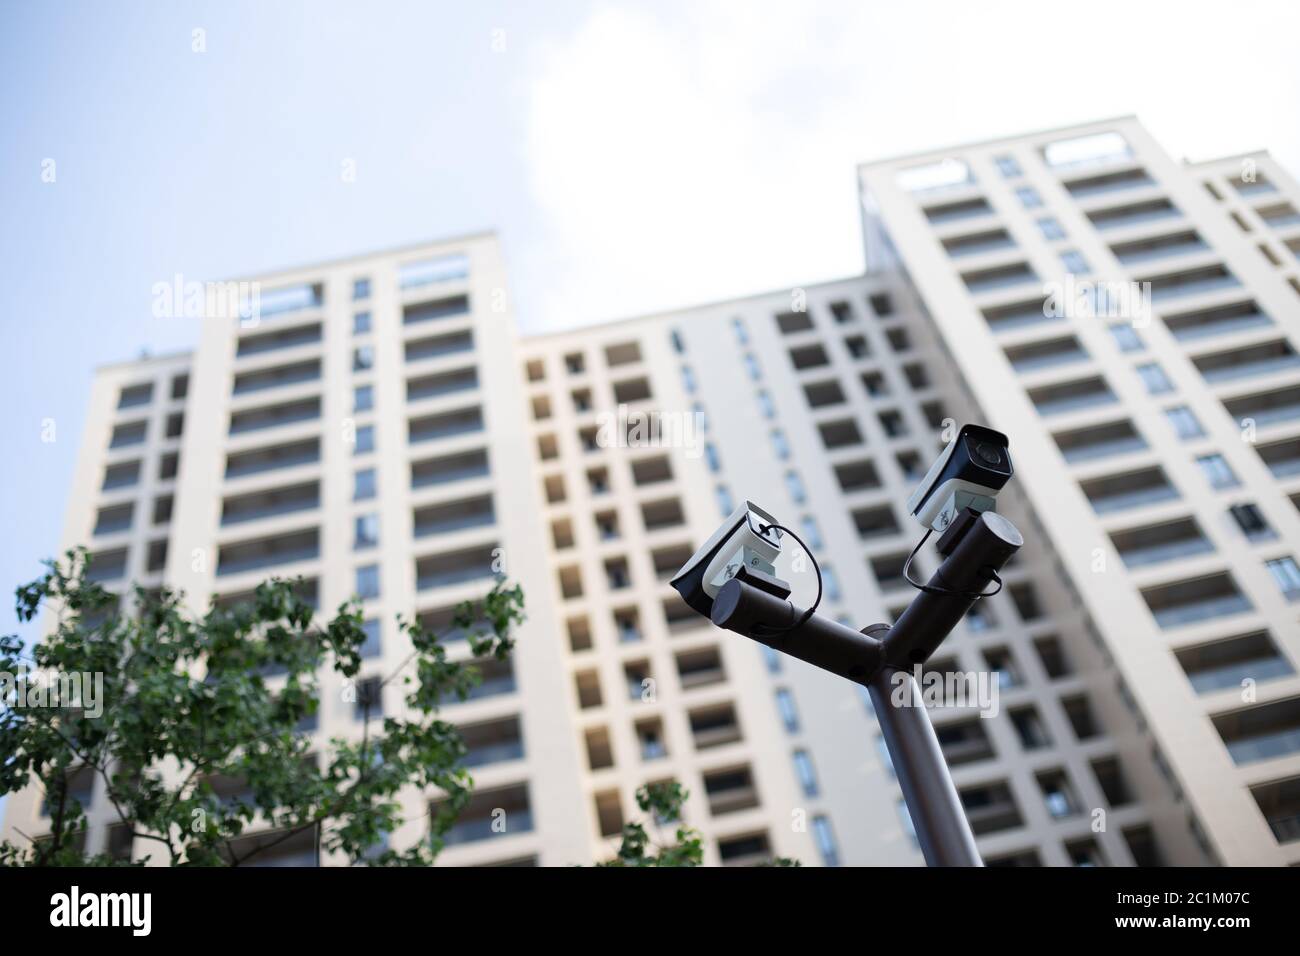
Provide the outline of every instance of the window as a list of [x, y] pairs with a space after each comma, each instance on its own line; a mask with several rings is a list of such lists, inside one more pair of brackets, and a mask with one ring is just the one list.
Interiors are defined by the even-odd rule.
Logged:
[[379, 619], [369, 619], [364, 622], [362, 628], [366, 638], [359, 650], [361, 658], [371, 658], [380, 656], [382, 652], [381, 635], [381, 623]]
[[353, 371], [361, 371], [371, 369], [374, 362], [374, 352], [372, 346], [366, 345], [355, 349], [353, 355]]
[[814, 517], [810, 516], [803, 516], [801, 520], [801, 528], [803, 535], [805, 541], [810, 548], [819, 550], [824, 547], [824, 543], [820, 531], [819, 527]]
[[1076, 250], [1066, 250], [1061, 253], [1061, 260], [1067, 273], [1076, 275], [1085, 274], [1089, 271], [1086, 261], [1080, 253]]
[[755, 356], [751, 353], [746, 353], [744, 361], [747, 372], [751, 379], [758, 381], [761, 377], [761, 369]]
[[1005, 178], [1013, 178], [1022, 175], [1022, 171], [1020, 166], [1015, 158], [1010, 156], [1005, 155], [994, 158], [994, 162], [1001, 175]]
[[1215, 489], [1223, 489], [1237, 486], [1239, 482], [1223, 455], [1216, 453], [1198, 457], [1197, 462], [1211, 487]]
[[1300, 597], [1300, 568], [1293, 557], [1288, 556], [1267, 561], [1265, 565], [1285, 597], [1289, 600], [1295, 600]]
[[360, 412], [373, 409], [373, 386], [369, 385], [357, 386], [354, 390], [354, 411]]
[[1149, 394], [1159, 394], [1172, 391], [1174, 387], [1172, 382], [1159, 364], [1154, 361], [1136, 366], [1136, 371], [1146, 387]]
[[360, 721], [383, 716], [382, 697], [382, 680], [376, 676], [359, 681], [356, 686], [356, 695], [354, 703], [354, 719]]
[[354, 549], [358, 550], [371, 547], [377, 546], [379, 542], [379, 517], [376, 512], [356, 516], [355, 522]]
[[799, 720], [792, 694], [788, 689], [781, 688], [776, 691], [776, 702], [779, 713], [786, 730], [791, 733], [799, 732]]
[[794, 471], [790, 471], [785, 474], [786, 487], [791, 497], [795, 503], [800, 504], [804, 503], [807, 497], [805, 489], [799, 474]]
[[829, 867], [835, 867], [839, 865], [838, 852], [829, 819], [820, 815], [813, 818], [813, 832], [825, 865]]
[[821, 567], [823, 588], [826, 599], [833, 601], [839, 601], [841, 598], [841, 591], [837, 576], [833, 568], [826, 566]]
[[704, 449], [707, 462], [710, 471], [716, 474], [721, 470], [720, 458], [716, 447], [712, 442], [707, 442]]
[[376, 471], [372, 468], [357, 470], [354, 476], [354, 490], [353, 499], [359, 501], [374, 498], [377, 492]]
[[371, 313], [367, 311], [354, 313], [353, 326], [353, 334], [360, 334], [368, 333], [372, 331], [371, 318]]
[[1271, 529], [1258, 506], [1252, 503], [1241, 503], [1230, 507], [1230, 513], [1244, 534], [1249, 538], [1256, 538], [1266, 536], [1271, 536]]
[[742, 345], [747, 345], [749, 341], [747, 330], [743, 319], [739, 317], [732, 318], [732, 325], [738, 342]]
[[691, 394], [695, 392], [697, 387], [695, 377], [692, 369], [688, 366], [682, 366], [682, 370], [683, 385], [686, 391]]
[[776, 674], [781, 672], [781, 654], [772, 647], [765, 645], [760, 645], [763, 654], [765, 666], [769, 673]]
[[576, 375], [582, 373], [585, 369], [585, 359], [582, 353], [572, 353], [565, 356], [564, 360], [566, 368], [569, 374]]
[[771, 438], [775, 454], [780, 460], [787, 460], [790, 455], [790, 451], [788, 443], [783, 431], [777, 429], [772, 431]]
[[356, 568], [356, 594], [363, 600], [378, 598], [380, 593], [379, 566], [372, 564]]
[[673, 330], [670, 334], [670, 340], [674, 351], [678, 354], [684, 354], [685, 350], [685, 346], [680, 334], [677, 330]]
[[773, 401], [769, 393], [765, 390], [760, 390], [757, 395], [760, 410], [764, 417], [769, 419], [774, 418], [776, 413]]
[[353, 284], [353, 300], [367, 299], [370, 295], [370, 280], [367, 278], [357, 278]]
[[811, 758], [807, 752], [803, 749], [794, 751], [793, 758], [796, 773], [805, 796], [814, 797], [818, 795], [819, 789]]
[[1015, 193], [1024, 208], [1029, 209], [1036, 208], [1042, 206], [1043, 202], [1038, 192], [1032, 187], [1025, 186], [1016, 188]]
[[869, 296], [869, 304], [874, 313], [879, 317], [887, 317], [893, 313], [894, 308], [891, 296], [887, 293], [878, 293]]
[[1110, 331], [1120, 350], [1125, 352], [1141, 350], [1144, 346], [1135, 329], [1130, 325], [1120, 323], [1109, 326]]
[[716, 498], [721, 512], [723, 516], [729, 516], [734, 509], [734, 503], [733, 498], [729, 489], [726, 485], [718, 485], [715, 490]]
[[361, 454], [373, 451], [375, 447], [374, 428], [371, 424], [357, 428], [355, 438], [354, 454]]
[[1166, 410], [1166, 416], [1180, 439], [1190, 439], [1203, 436], [1205, 433], [1194, 413], [1187, 406], [1177, 406]]
[[1065, 231], [1057, 219], [1051, 216], [1047, 216], [1036, 219], [1036, 223], [1044, 239], [1050, 240], [1063, 239], [1065, 236]]

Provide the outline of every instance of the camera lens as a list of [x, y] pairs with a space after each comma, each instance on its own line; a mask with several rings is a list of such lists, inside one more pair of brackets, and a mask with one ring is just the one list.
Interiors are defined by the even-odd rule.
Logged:
[[989, 465], [997, 465], [1001, 463], [1002, 457], [1000, 449], [996, 446], [982, 441], [975, 446], [975, 452], [977, 456]]

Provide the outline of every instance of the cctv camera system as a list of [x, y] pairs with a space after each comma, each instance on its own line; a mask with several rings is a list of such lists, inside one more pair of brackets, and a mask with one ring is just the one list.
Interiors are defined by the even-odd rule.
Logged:
[[[893, 624], [876, 624], [859, 632], [834, 618], [815, 614], [822, 595], [822, 578], [814, 556], [796, 534], [749, 500], [736, 509], [670, 582], [691, 608], [715, 624], [867, 688], [926, 862], [932, 866], [983, 866], [978, 847], [925, 708], [898, 704], [900, 683], [916, 691], [911, 669], [925, 662], [977, 601], [997, 591], [984, 590], [991, 584], [1002, 585], [998, 572], [1024, 543], [1016, 527], [995, 512], [996, 497], [1013, 474], [1007, 435], [982, 426], [966, 425], [944, 449], [908, 502], [908, 511], [927, 531], [904, 564], [903, 575], [919, 592]], [[789, 602], [790, 586], [775, 577], [775, 562], [781, 551], [783, 534], [788, 534], [806, 550], [818, 577], [817, 599], [805, 609]], [[912, 580], [908, 570], [917, 553], [935, 531], [942, 532], [935, 549], [944, 559], [926, 582]]]
[[670, 582], [689, 606], [706, 617], [710, 616], [714, 599], [722, 586], [734, 578], [739, 578], [763, 590], [783, 598], [789, 595], [790, 589], [786, 584], [775, 577], [775, 561], [781, 550], [781, 532], [774, 517], [747, 500], [731, 514], [724, 523], [687, 562]]
[[954, 441], [945, 447], [907, 503], [908, 512], [923, 526], [933, 531], [944, 532], [967, 508], [976, 514], [996, 510], [996, 496], [1014, 474], [1006, 435], [992, 429], [976, 425], [964, 425]]

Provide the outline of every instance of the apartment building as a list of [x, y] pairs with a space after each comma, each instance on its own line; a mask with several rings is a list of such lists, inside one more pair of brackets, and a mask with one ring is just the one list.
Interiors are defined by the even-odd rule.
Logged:
[[[1227, 865], [1300, 863], [1300, 610], [1300, 520], [1296, 478], [1300, 471], [1300, 361], [1296, 349], [1300, 300], [1300, 192], [1294, 179], [1264, 152], [1191, 165], [1173, 161], [1133, 117], [866, 164], [859, 174], [869, 255], [876, 266], [908, 275], [980, 418], [1013, 436], [1018, 480], [1104, 654], [1111, 680], [1142, 729], [1147, 762], [1160, 770], [1203, 857]], [[1154, 832], [1163, 851], [1174, 836], [1168, 820]]]
[[[303, 576], [305, 595], [325, 614], [354, 594], [362, 597], [370, 636], [357, 695], [324, 676], [317, 739], [361, 734], [364, 698], [385, 714], [401, 710], [400, 687], [376, 688], [407, 655], [392, 619], [400, 612], [444, 628], [456, 603], [482, 595], [498, 573], [524, 586], [528, 617], [511, 664], [485, 663], [482, 688], [444, 713], [464, 731], [477, 791], [440, 860], [447, 865], [568, 865], [607, 857], [643, 783], [677, 779], [691, 791], [685, 819], [705, 834], [706, 863], [740, 865], [782, 854], [816, 866], [922, 863], [865, 691], [710, 624], [685, 607], [667, 581], [737, 503], [751, 499], [799, 534], [822, 571], [822, 611], [856, 627], [894, 620], [913, 596], [902, 567], [922, 533], [902, 505], [957, 422], [982, 421], [1010, 434], [1017, 475], [998, 503], [1027, 538], [998, 595], [981, 601], [928, 665], [930, 671], [991, 677], [995, 706], [939, 706], [931, 714], [984, 859], [996, 865], [1287, 864], [1300, 858], [1300, 706], [1297, 543], [1300, 539], [1300, 373], [1292, 337], [1300, 300], [1300, 217], [1295, 183], [1264, 154], [1179, 166], [1130, 118], [861, 166], [868, 272], [861, 276], [520, 340], [495, 237], [474, 236], [256, 277], [262, 300], [258, 320], [204, 319], [195, 352], [104, 367], [96, 377], [63, 543], [90, 545], [101, 581], [182, 587], [195, 603], [240, 601], [265, 576]], [[1102, 283], [1150, 282], [1154, 316], [1104, 319], [1060, 304]], [[126, 841], [89, 777], [77, 789], [89, 815], [88, 847], [123, 852]], [[800, 547], [788, 538], [777, 569], [807, 604], [817, 583]], [[12, 797], [3, 833], [41, 833], [39, 794]], [[395, 846], [425, 838], [431, 794], [410, 794]], [[311, 863], [315, 848], [286, 842], [270, 862]], [[929, 548], [913, 561], [913, 576], [936, 567]]]

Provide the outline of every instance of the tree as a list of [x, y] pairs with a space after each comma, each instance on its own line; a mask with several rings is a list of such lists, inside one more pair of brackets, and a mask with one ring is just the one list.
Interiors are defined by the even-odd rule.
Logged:
[[[350, 863], [428, 865], [441, 848], [441, 839], [469, 798], [472, 782], [462, 765], [467, 750], [455, 726], [436, 718], [441, 701], [465, 698], [480, 678], [473, 663], [449, 661], [441, 640], [414, 621], [397, 621], [414, 649], [401, 667], [382, 682], [403, 684], [412, 719], [384, 717], [381, 732], [372, 732], [370, 692], [358, 696], [365, 720], [360, 740], [332, 739], [323, 753], [311, 753], [311, 739], [297, 728], [318, 711], [320, 669], [331, 671], [353, 688], [366, 636], [358, 603], [346, 602], [323, 627], [291, 581], [273, 580], [258, 585], [250, 601], [197, 615], [187, 609], [179, 592], [134, 590], [132, 610], [87, 576], [88, 557], [83, 548], [47, 564], [47, 574], [17, 590], [17, 614], [29, 622], [43, 605], [56, 621], [52, 632], [29, 648], [17, 636], [0, 637], [0, 671], [9, 681], [0, 691], [0, 794], [12, 793], [35, 781], [43, 788], [51, 832], [37, 841], [0, 843], [0, 865], [100, 865], [142, 862], [158, 853], [172, 865], [246, 865], [285, 840], [311, 834], [318, 853], [337, 854]], [[451, 626], [467, 631], [474, 657], [507, 660], [513, 647], [512, 628], [523, 620], [523, 592], [499, 580], [481, 601], [459, 607]], [[86, 818], [72, 788], [73, 773], [95, 775], [121, 824], [136, 838], [134, 861], [85, 855], [76, 844]], [[403, 824], [398, 796], [414, 787], [446, 794], [431, 814], [430, 837], [400, 852], [386, 847], [386, 836]], [[102, 692], [92, 695], [84, 686], [54, 702], [50, 675], [102, 675]], [[241, 841], [253, 826], [270, 837]]]
[[[695, 867], [702, 864], [703, 850], [700, 832], [682, 823], [682, 808], [690, 793], [679, 782], [648, 784], [638, 789], [635, 796], [640, 811], [653, 819], [657, 827], [675, 823], [672, 843], [658, 843], [651, 840], [644, 824], [637, 822], [625, 824], [622, 830], [620, 846], [614, 859], [600, 865], [608, 867]], [[777, 857], [762, 865], [783, 867], [798, 866], [798, 862], [787, 858]]]

